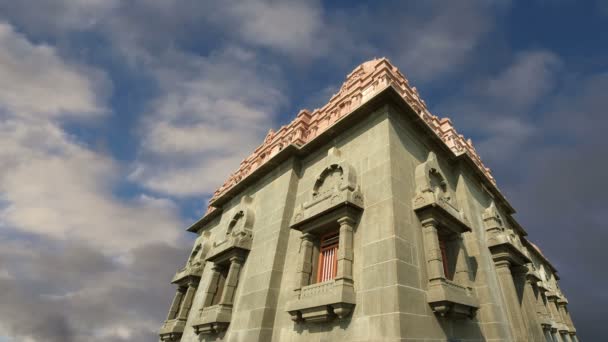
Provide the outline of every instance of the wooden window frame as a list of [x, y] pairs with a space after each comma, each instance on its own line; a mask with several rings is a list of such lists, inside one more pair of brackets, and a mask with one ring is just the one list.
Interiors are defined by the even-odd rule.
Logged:
[[[329, 281], [335, 279], [337, 272], [337, 257], [339, 246], [339, 231], [332, 231], [321, 236], [319, 240], [319, 254], [317, 266], [317, 272], [316, 283], [319, 283]], [[333, 262], [332, 262], [329, 270], [326, 270], [327, 265], [325, 263], [326, 252], [333, 250], [333, 254], [331, 254], [331, 258], [333, 258]], [[327, 241], [332, 239], [336, 240], [327, 244]], [[327, 272], [331, 272], [328, 274]]]

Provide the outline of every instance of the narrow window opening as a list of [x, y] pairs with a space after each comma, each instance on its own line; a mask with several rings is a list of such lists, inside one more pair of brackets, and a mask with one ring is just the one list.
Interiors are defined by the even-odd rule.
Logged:
[[217, 288], [213, 296], [211, 303], [211, 305], [215, 305], [219, 304], [222, 296], [226, 280], [228, 273], [228, 268], [224, 266], [219, 273], [219, 275], [217, 283]]
[[448, 255], [448, 247], [445, 238], [440, 237], [439, 240], [439, 244], [441, 252], [443, 269], [446, 279], [452, 280], [453, 276], [450, 271]]

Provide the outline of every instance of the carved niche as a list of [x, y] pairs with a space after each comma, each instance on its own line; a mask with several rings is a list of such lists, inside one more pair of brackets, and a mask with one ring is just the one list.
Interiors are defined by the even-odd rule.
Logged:
[[[475, 296], [470, 285], [468, 277], [469, 271], [461, 234], [465, 232], [471, 231], [469, 224], [461, 210], [457, 207], [454, 195], [448, 185], [446, 179], [445, 174], [440, 167], [435, 153], [430, 152], [427, 160], [415, 169], [416, 193], [412, 201], [414, 210], [422, 225], [423, 233], [423, 240], [428, 281], [427, 290], [427, 300], [433, 311], [443, 317], [462, 318], [470, 318], [474, 317], [479, 306], [479, 302]], [[446, 273], [447, 264], [454, 264], [452, 280]], [[444, 248], [448, 248], [452, 251], [442, 256], [440, 238], [443, 243]], [[443, 260], [451, 254], [451, 259]]]
[[234, 249], [246, 251], [250, 251], [253, 238], [254, 211], [250, 208], [252, 200], [250, 196], [244, 196], [241, 200], [239, 207], [233, 215], [227, 226], [224, 238], [220, 241], [215, 241], [207, 257], [207, 261], [213, 261]]
[[194, 322], [192, 326], [197, 334], [216, 334], [226, 330], [230, 324], [231, 320], [235, 293], [239, 282], [240, 274], [252, 245], [253, 235], [254, 214], [251, 208], [252, 197], [244, 196], [240, 204], [226, 227], [224, 240], [214, 242], [206, 260], [212, 264], [211, 278], [205, 290], [205, 299], [198, 318]]
[[[286, 304], [286, 310], [291, 316], [293, 321], [300, 323], [311, 323], [326, 322], [347, 317], [352, 311], [356, 303], [353, 275], [353, 248], [354, 230], [363, 208], [363, 198], [358, 186], [354, 168], [342, 159], [338, 149], [332, 147], [329, 151], [322, 170], [314, 183], [309, 200], [296, 209], [291, 228], [302, 232], [297, 265], [293, 298]], [[325, 234], [336, 228], [339, 233], [339, 242], [337, 253], [335, 278], [320, 282], [312, 281], [313, 267], [313, 245]]]
[[415, 170], [416, 194], [413, 199], [413, 207], [421, 220], [431, 217], [441, 222], [445, 222], [448, 229], [454, 230], [455, 233], [461, 233], [467, 231], [471, 231], [468, 220], [462, 211], [457, 206], [454, 194], [447, 184], [446, 177], [439, 164], [436, 156], [434, 152], [430, 152], [425, 162], [418, 166]]
[[302, 204], [297, 208], [292, 222], [292, 226], [297, 226], [306, 221], [331, 210], [340, 205], [344, 205], [361, 209], [363, 206], [363, 200], [361, 192], [356, 181], [356, 173], [353, 167], [348, 163], [341, 159], [341, 152], [336, 148], [329, 149], [326, 165], [315, 181], [311, 194], [310, 200]]
[[172, 280], [172, 283], [180, 285], [179, 284], [185, 283], [189, 280], [195, 279], [197, 283], [200, 279], [204, 266], [206, 256], [210, 248], [210, 243], [208, 242], [209, 232], [204, 232], [196, 241], [191, 253], [185, 266], [177, 272]]
[[522, 266], [531, 262], [527, 251], [524, 247], [518, 235], [514, 233], [512, 229], [506, 227], [502, 218], [493, 201], [482, 215], [486, 229], [488, 246], [495, 262], [503, 260], [509, 261], [512, 266]]
[[205, 232], [196, 240], [192, 251], [185, 266], [178, 271], [173, 278], [172, 283], [178, 286], [175, 296], [170, 308], [168, 315], [159, 332], [160, 340], [164, 342], [174, 342], [180, 340], [185, 328], [187, 318], [191, 308], [194, 295], [199, 284], [202, 273], [205, 265], [204, 261], [209, 248], [208, 238], [210, 232]]

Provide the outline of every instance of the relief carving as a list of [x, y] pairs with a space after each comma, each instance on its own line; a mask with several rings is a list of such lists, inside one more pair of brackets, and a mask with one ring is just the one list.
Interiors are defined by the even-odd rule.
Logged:
[[529, 253], [523, 245], [519, 236], [511, 229], [505, 226], [502, 218], [493, 201], [488, 208], [484, 212], [482, 216], [486, 230], [488, 246], [493, 255], [494, 261], [507, 260], [513, 265], [523, 265], [530, 262]]
[[232, 217], [226, 228], [225, 238], [219, 241], [215, 241], [207, 259], [211, 261], [234, 248], [245, 250], [250, 250], [253, 237], [254, 212], [251, 208], [252, 197], [244, 196], [238, 208]]
[[434, 152], [430, 152], [425, 162], [418, 166], [415, 170], [416, 194], [412, 202], [415, 210], [419, 210], [429, 206], [438, 206], [459, 220], [468, 225], [467, 219], [462, 211], [458, 207], [456, 203], [455, 197], [446, 180], [445, 172], [440, 167]]
[[328, 156], [325, 161], [327, 165], [319, 175], [316, 180], [313, 187], [310, 200], [300, 205], [296, 210], [292, 223], [295, 224], [328, 210], [338, 205], [345, 204], [360, 208], [363, 206], [363, 197], [357, 184], [356, 173], [354, 168], [341, 157], [340, 151], [336, 148], [331, 148], [328, 153]]

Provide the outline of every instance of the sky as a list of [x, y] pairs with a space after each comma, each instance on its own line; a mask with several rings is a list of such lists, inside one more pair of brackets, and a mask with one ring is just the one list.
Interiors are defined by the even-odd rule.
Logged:
[[558, 269], [579, 336], [584, 341], [602, 341], [608, 296], [606, 207], [608, 143], [604, 137], [608, 123], [608, 1], [559, 0], [374, 1], [303, 1], [111, 0], [0, 0], [0, 341], [154, 341], [175, 290], [169, 279], [185, 262], [195, 236], [184, 230], [204, 213], [210, 195], [260, 142], [268, 131], [291, 121], [301, 108], [320, 108], [339, 88], [346, 75], [359, 64], [375, 57], [388, 57], [418, 89], [434, 114], [451, 118], [459, 131], [472, 139], [486, 165], [491, 167], [500, 188], [518, 212], [515, 216]]

